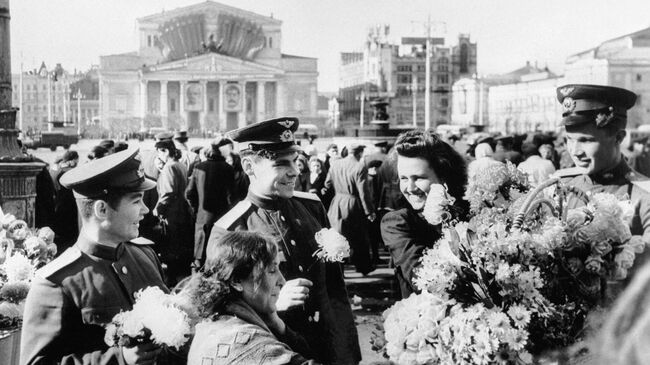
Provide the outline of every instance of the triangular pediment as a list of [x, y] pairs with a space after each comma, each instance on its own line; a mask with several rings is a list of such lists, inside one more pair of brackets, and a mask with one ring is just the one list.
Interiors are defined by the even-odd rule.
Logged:
[[284, 70], [279, 68], [251, 61], [244, 60], [215, 53], [210, 53], [190, 58], [149, 66], [146, 73], [155, 73], [174, 72], [178, 73], [189, 72], [195, 73], [199, 72], [222, 74], [262, 74], [275, 75], [284, 74]]
[[280, 25], [281, 21], [270, 16], [266, 16], [242, 9], [213, 1], [207, 1], [184, 7], [182, 7], [143, 17], [138, 19], [138, 22], [143, 23], [149, 23], [160, 24], [174, 18], [191, 14], [207, 14], [207, 15], [223, 13], [230, 14], [252, 20], [259, 24]]

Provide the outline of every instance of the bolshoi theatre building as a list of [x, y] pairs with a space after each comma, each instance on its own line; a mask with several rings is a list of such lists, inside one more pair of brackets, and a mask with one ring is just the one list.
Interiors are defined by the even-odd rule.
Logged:
[[277, 116], [289, 115], [308, 120], [317, 117], [317, 59], [284, 54], [280, 51], [282, 44], [281, 20], [210, 1], [198, 4], [163, 12], [138, 19], [139, 50], [133, 52], [100, 57], [99, 81], [101, 122], [104, 127], [127, 125], [133, 128], [161, 127], [194, 131], [226, 131]]

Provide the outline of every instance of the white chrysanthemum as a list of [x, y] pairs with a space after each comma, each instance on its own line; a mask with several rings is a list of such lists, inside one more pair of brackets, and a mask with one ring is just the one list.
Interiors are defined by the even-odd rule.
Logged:
[[123, 334], [132, 338], [136, 338], [144, 335], [145, 326], [143, 322], [143, 318], [136, 312], [130, 311], [121, 313], [119, 320], [121, 324], [121, 330]]
[[29, 281], [33, 278], [34, 274], [34, 269], [31, 262], [28, 258], [21, 254], [17, 253], [7, 258], [4, 264], [5, 271], [9, 282], [14, 281]]
[[315, 234], [315, 239], [319, 247], [319, 249], [313, 255], [328, 262], [342, 262], [344, 258], [350, 257], [350, 246], [346, 238], [340, 234], [335, 229], [329, 228], [323, 228]]
[[516, 327], [520, 329], [524, 329], [530, 321], [531, 317], [531, 313], [524, 306], [520, 305], [514, 305], [509, 308], [508, 313], [509, 316], [513, 321]]
[[26, 239], [23, 243], [24, 249], [28, 256], [35, 256], [40, 254], [47, 249], [47, 244], [44, 240], [37, 236], [31, 236]]
[[38, 237], [42, 239], [48, 244], [53, 244], [55, 236], [55, 233], [51, 228], [47, 227], [43, 227], [38, 230], [37, 235]]
[[12, 222], [16, 220], [16, 217], [13, 215], [8, 213], [6, 214], [2, 214], [0, 217], [0, 223], [2, 226], [2, 228], [6, 229]]
[[179, 349], [188, 341], [190, 334], [190, 326], [188, 317], [186, 313], [175, 307], [159, 306], [151, 309], [149, 313], [144, 319], [144, 324], [151, 332], [151, 338], [156, 344], [165, 345]]
[[150, 311], [151, 308], [156, 308], [160, 306], [166, 305], [168, 299], [168, 295], [162, 291], [159, 287], [155, 286], [151, 286], [137, 292], [135, 296], [136, 301], [133, 307], [133, 311], [136, 312], [146, 313]]
[[429, 224], [438, 225], [442, 223], [450, 217], [450, 214], [447, 208], [450, 205], [454, 204], [454, 199], [448, 196], [446, 187], [441, 184], [431, 184], [427, 196], [426, 202], [422, 212], [425, 219]]

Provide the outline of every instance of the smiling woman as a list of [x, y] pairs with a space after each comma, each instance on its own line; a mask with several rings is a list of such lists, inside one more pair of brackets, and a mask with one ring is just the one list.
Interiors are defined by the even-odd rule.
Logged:
[[188, 364], [204, 364], [208, 358], [211, 364], [230, 364], [237, 360], [243, 363], [306, 364], [314, 363], [302, 357], [311, 352], [304, 340], [287, 326], [277, 314], [276, 301], [285, 280], [279, 269], [279, 260], [276, 243], [256, 232], [235, 231], [224, 234], [207, 252], [207, 261], [201, 272], [194, 275], [183, 292], [189, 296], [203, 318], [208, 320], [197, 325], [194, 339], [189, 352]]
[[449, 145], [435, 135], [419, 130], [405, 132], [398, 137], [395, 146], [397, 153], [397, 170], [400, 182], [400, 190], [409, 203], [408, 207], [385, 214], [381, 224], [382, 239], [389, 248], [395, 267], [395, 274], [399, 282], [402, 295], [405, 298], [415, 291], [412, 281], [413, 271], [425, 249], [433, 247], [441, 234], [441, 225], [430, 225], [422, 215], [429, 193], [434, 185], [445, 185], [451, 197], [455, 199], [454, 209], [462, 219], [468, 210], [468, 204], [463, 198], [467, 181], [466, 163], [463, 158]]

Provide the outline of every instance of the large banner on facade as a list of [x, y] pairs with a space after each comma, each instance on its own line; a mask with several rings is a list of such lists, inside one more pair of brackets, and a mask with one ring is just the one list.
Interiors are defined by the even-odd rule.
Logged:
[[226, 84], [224, 88], [224, 111], [229, 112], [238, 112], [242, 110], [242, 90], [241, 85], [237, 84]]
[[184, 92], [185, 92], [185, 111], [203, 111], [203, 90], [202, 86], [198, 83], [190, 83], [186, 85]]

